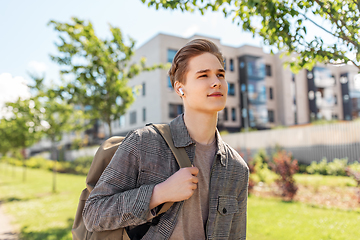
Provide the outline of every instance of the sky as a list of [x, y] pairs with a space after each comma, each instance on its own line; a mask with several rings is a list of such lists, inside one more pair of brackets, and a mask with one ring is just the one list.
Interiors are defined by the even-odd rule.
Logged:
[[56, 1], [37, 0], [27, 1], [14, 0], [10, 1], [0, 0], [0, 108], [4, 100], [14, 100], [21, 96], [29, 96], [24, 84], [30, 81], [29, 73], [44, 73], [46, 81], [59, 81], [59, 66], [50, 60], [49, 54], [56, 54], [57, 50], [54, 43], [58, 40], [58, 33], [48, 24], [50, 20], [69, 22], [72, 16], [85, 20], [90, 20], [93, 24], [96, 34], [103, 38], [110, 37], [109, 24], [120, 28], [125, 36], [129, 36], [136, 40], [136, 47], [141, 46], [159, 33], [168, 34], [187, 38], [197, 34], [220, 39], [222, 44], [237, 47], [247, 44], [262, 47], [262, 41], [259, 37], [253, 38], [252, 34], [243, 32], [240, 27], [233, 23], [230, 18], [224, 18], [222, 12], [214, 13], [208, 12], [203, 16], [199, 13], [182, 12], [178, 10], [170, 10], [150, 8], [139, 0], [78, 0], [72, 1], [68, 0]]
[[29, 96], [24, 85], [30, 81], [29, 72], [36, 73], [44, 73], [47, 81], [59, 79], [59, 66], [50, 60], [49, 54], [57, 54], [55, 43], [58, 39], [58, 35], [48, 23], [52, 20], [68, 23], [73, 15], [84, 20], [90, 20], [93, 24], [96, 34], [104, 38], [108, 37], [110, 33], [108, 24], [119, 27], [125, 36], [129, 36], [136, 40], [136, 47], [139, 47], [158, 34], [163, 33], [187, 38], [197, 34], [221, 39], [222, 44], [236, 47], [246, 44], [261, 46], [261, 38], [253, 39], [252, 34], [242, 32], [240, 28], [229, 19], [225, 19], [222, 13], [208, 13], [203, 16], [199, 13], [182, 12], [178, 10], [172, 11], [163, 9], [157, 10], [148, 7], [139, 0], [99, 0], [53, 1], [38, 0], [26, 1], [15, 0], [11, 1], [0, 1], [0, 108], [4, 100], [14, 100], [21, 96]]

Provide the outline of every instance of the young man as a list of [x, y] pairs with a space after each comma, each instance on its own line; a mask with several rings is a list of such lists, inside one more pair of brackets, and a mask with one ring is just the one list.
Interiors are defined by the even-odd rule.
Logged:
[[100, 231], [117, 229], [123, 227], [131, 228], [151, 221], [163, 203], [174, 202], [171, 208], [162, 215], [148, 230], [142, 239], [150, 239], [154, 240], [167, 239], [173, 240], [178, 239], [246, 239], [246, 217], [247, 205], [248, 169], [246, 164], [236, 151], [223, 142], [216, 128], [218, 111], [222, 110], [225, 106], [227, 95], [227, 85], [223, 63], [223, 57], [215, 44], [207, 40], [201, 39], [194, 39], [179, 50], [175, 56], [169, 73], [171, 81], [176, 92], [183, 100], [184, 108], [184, 113], [176, 118], [169, 124], [175, 147], [184, 147], [194, 167], [180, 169], [170, 149], [160, 135], [152, 125], [130, 132], [118, 149], [87, 201], [83, 212], [84, 222], [89, 231]]

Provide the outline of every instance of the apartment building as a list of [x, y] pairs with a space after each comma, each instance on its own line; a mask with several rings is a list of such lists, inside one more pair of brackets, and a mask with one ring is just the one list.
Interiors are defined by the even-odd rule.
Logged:
[[[349, 120], [360, 117], [360, 79], [357, 68], [351, 65], [335, 66], [319, 65], [310, 71], [302, 70], [294, 75], [289, 69], [284, 67], [285, 59], [281, 59], [279, 54], [273, 55], [265, 53], [261, 48], [247, 45], [236, 47], [222, 45], [219, 39], [209, 38], [196, 35], [190, 38], [184, 38], [163, 34], [159, 34], [137, 49], [134, 61], [146, 56], [148, 65], [171, 62], [177, 50], [193, 38], [206, 38], [218, 45], [225, 59], [226, 77], [228, 84], [228, 98], [226, 108], [219, 113], [219, 128], [233, 132], [248, 127], [259, 129], [266, 129], [280, 125], [289, 126], [308, 123], [312, 120], [319, 119], [332, 119]], [[172, 87], [166, 70], [158, 69], [154, 71], [142, 73], [128, 83], [133, 87], [137, 98], [125, 115], [121, 117], [112, 123], [113, 131], [115, 135], [125, 134], [129, 131], [143, 126], [147, 123], [167, 123], [183, 112], [182, 100], [175, 92]], [[103, 131], [107, 132], [106, 125]]]

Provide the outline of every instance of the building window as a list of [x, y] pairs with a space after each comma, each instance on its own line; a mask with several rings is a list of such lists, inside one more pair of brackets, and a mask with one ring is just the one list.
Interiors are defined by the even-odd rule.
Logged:
[[334, 98], [334, 105], [337, 105], [338, 101], [337, 99], [337, 95], [335, 93]]
[[123, 114], [121, 117], [120, 115], [119, 122], [119, 126], [120, 128], [125, 127], [125, 117]]
[[142, 85], [142, 96], [145, 96], [146, 94], [146, 87], [145, 89], [146, 85], [144, 82]]
[[225, 106], [223, 113], [223, 115], [224, 117], [223, 116], [224, 121], [228, 121], [228, 110]]
[[169, 116], [170, 118], [174, 118], [183, 113], [183, 105], [181, 104], [169, 104]]
[[168, 48], [167, 57], [167, 62], [172, 63], [174, 57], [177, 52], [177, 50], [169, 49]]
[[172, 90], [173, 90], [172, 84], [171, 83], [170, 76], [168, 76], [167, 85], [168, 88]]
[[227, 66], [226, 63], [226, 58], [224, 58], [224, 69], [225, 71]]
[[136, 111], [132, 111], [131, 113], [130, 111], [130, 124], [135, 124], [136, 122]]
[[146, 120], [146, 108], [143, 108], [142, 112], [143, 116], [142, 114], [143, 118], [143, 122], [147, 121]]
[[269, 87], [269, 99], [272, 100], [273, 98], [273, 88], [271, 87]]
[[270, 123], [274, 123], [274, 111], [272, 110], [268, 110], [268, 120]]
[[230, 59], [230, 71], [234, 71], [234, 66], [233, 59]]
[[231, 96], [235, 96], [235, 84], [233, 83], [228, 83], [228, 95]]
[[271, 66], [269, 65], [267, 65], [265, 66], [266, 76], [271, 76], [272, 75], [271, 70]]
[[233, 108], [231, 110], [232, 121], [236, 121], [236, 110], [237, 109]]

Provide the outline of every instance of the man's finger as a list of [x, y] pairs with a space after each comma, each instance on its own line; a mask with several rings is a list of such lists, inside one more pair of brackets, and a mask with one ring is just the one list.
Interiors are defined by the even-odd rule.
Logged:
[[189, 169], [190, 173], [195, 176], [197, 176], [198, 172], [199, 174], [199, 169], [196, 167], [190, 167], [186, 169]]

